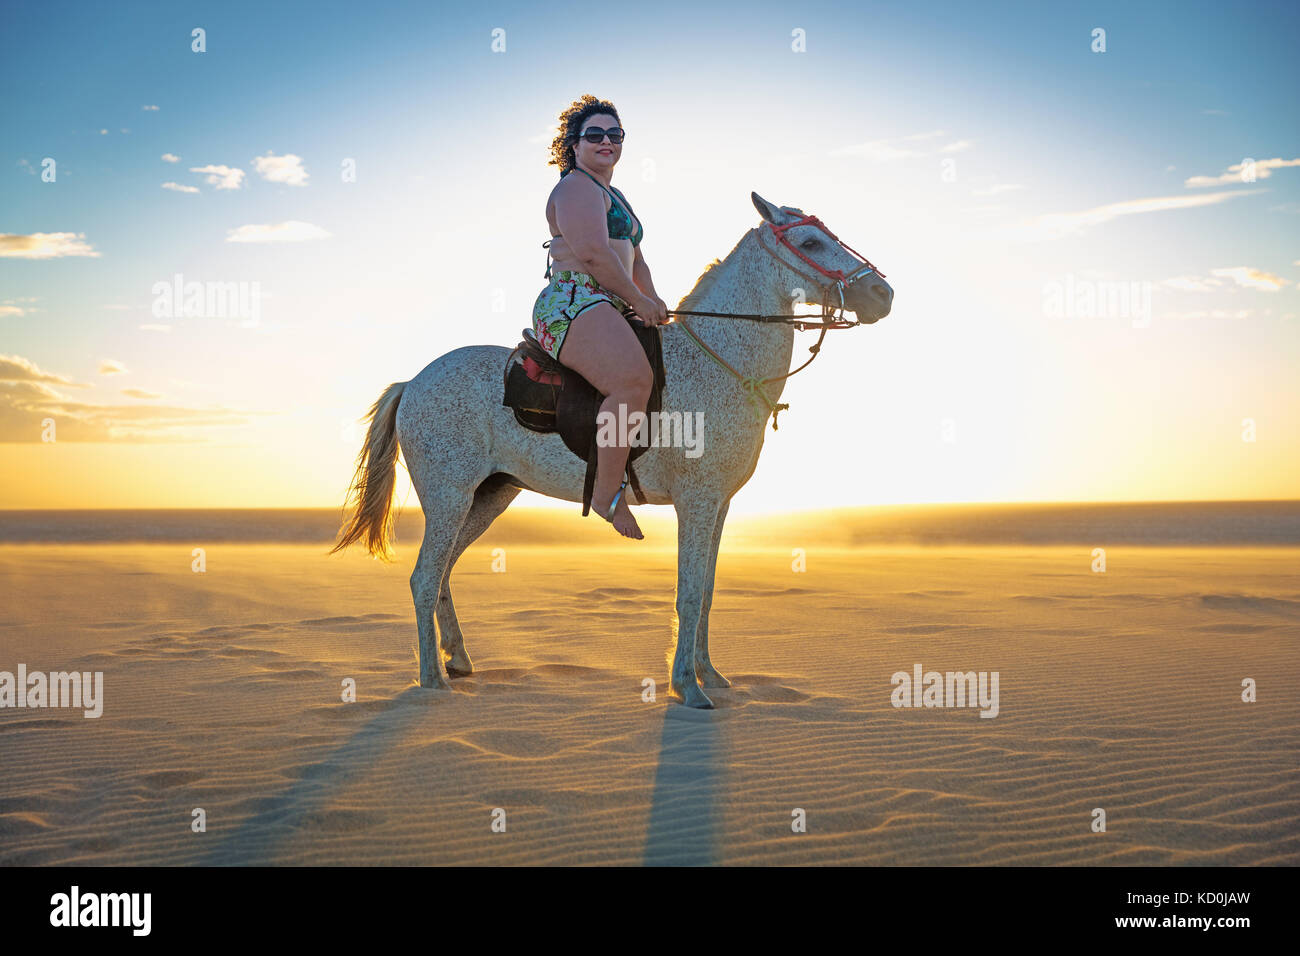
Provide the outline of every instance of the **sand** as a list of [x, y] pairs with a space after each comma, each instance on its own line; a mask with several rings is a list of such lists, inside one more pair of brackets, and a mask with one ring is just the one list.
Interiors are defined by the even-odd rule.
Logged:
[[[714, 662], [735, 684], [712, 694], [716, 711], [690, 711], [665, 697], [675, 559], [667, 548], [505, 546], [506, 572], [492, 572], [492, 540], [467, 552], [452, 582], [475, 673], [444, 693], [417, 688], [409, 538], [390, 567], [355, 553], [326, 558], [320, 546], [212, 544], [205, 574], [193, 573], [189, 544], [0, 546], [0, 669], [103, 671], [105, 703], [99, 720], [74, 710], [0, 709], [0, 864], [619, 864], [1297, 864], [1300, 860], [1300, 552], [1292, 548], [1110, 548], [1106, 574], [1093, 574], [1085, 547], [807, 547], [807, 572], [792, 571], [790, 547], [737, 549], [724, 542], [711, 638]], [[989, 720], [973, 708], [893, 708], [891, 675], [920, 663], [925, 669], [999, 672], [999, 715]], [[1258, 681], [1258, 702], [1241, 702], [1241, 680]], [[643, 678], [659, 681], [658, 700], [643, 701]], [[344, 679], [356, 680], [357, 702], [340, 701]], [[1094, 807], [1106, 810], [1106, 832], [1092, 832]], [[206, 811], [206, 832], [191, 831], [193, 809]], [[796, 808], [806, 813], [806, 833], [791, 831]], [[505, 832], [493, 832], [494, 809], [504, 810]]]

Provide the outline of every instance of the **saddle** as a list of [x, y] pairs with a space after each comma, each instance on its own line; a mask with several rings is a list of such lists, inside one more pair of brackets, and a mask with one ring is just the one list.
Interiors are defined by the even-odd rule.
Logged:
[[[543, 433], [558, 432], [567, 448], [587, 464], [583, 492], [583, 516], [589, 514], [597, 464], [597, 414], [605, 397], [581, 375], [552, 358], [537, 342], [531, 329], [524, 329], [522, 340], [508, 356], [503, 373], [503, 406], [512, 408], [518, 423], [533, 431]], [[654, 380], [646, 411], [651, 416], [661, 410], [665, 376], [659, 328], [628, 319], [649, 361]], [[627, 470], [628, 482], [638, 504], [646, 502], [632, 464], [649, 446], [649, 431], [646, 427], [639, 435], [631, 436]]]

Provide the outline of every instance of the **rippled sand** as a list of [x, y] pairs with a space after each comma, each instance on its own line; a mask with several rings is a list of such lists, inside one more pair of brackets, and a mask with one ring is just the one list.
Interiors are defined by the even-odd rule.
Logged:
[[[103, 671], [105, 714], [96, 721], [67, 710], [0, 710], [0, 863], [11, 864], [642, 864], [1300, 864], [1300, 553], [1293, 549], [1109, 549], [1106, 574], [1092, 573], [1089, 547], [828, 548], [791, 537], [760, 551], [724, 546], [711, 628], [714, 663], [735, 682], [711, 712], [690, 711], [664, 697], [675, 572], [672, 551], [627, 545], [563, 550], [490, 539], [464, 557], [452, 583], [475, 672], [446, 694], [417, 688], [408, 543], [389, 567], [354, 554], [325, 558], [321, 546], [212, 544], [205, 574], [192, 573], [190, 544], [0, 546], [0, 669]], [[992, 720], [971, 709], [894, 709], [890, 676], [919, 662], [926, 670], [999, 671], [1001, 712]], [[1241, 702], [1241, 680], [1258, 681], [1258, 703]], [[807, 572], [792, 571], [791, 547], [806, 548]], [[356, 680], [358, 702], [340, 702], [343, 679]], [[505, 547], [506, 573], [492, 572], [492, 547]], [[1105, 808], [1108, 832], [1092, 833], [1093, 808]], [[193, 808], [206, 810], [207, 833], [191, 832]], [[659, 681], [658, 701], [643, 701], [643, 678]], [[807, 833], [791, 832], [795, 808], [806, 811]], [[505, 832], [492, 832], [494, 808], [505, 810]]]

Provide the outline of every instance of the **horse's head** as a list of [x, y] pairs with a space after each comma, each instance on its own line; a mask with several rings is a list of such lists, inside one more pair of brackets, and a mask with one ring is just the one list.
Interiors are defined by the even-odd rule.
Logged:
[[782, 292], [787, 296], [792, 289], [803, 288], [806, 301], [837, 309], [841, 306], [839, 286], [843, 288], [843, 307], [856, 314], [861, 323], [872, 324], [890, 313], [894, 291], [876, 268], [835, 236], [820, 220], [792, 207], [778, 207], [751, 192], [754, 205], [765, 222], [759, 229], [759, 241], [780, 263]]

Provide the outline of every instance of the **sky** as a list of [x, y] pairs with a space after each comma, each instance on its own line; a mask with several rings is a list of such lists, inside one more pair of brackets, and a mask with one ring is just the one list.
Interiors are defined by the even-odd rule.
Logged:
[[[615, 177], [647, 230], [641, 249], [670, 308], [758, 219], [748, 193], [814, 213], [885, 272], [895, 291], [893, 314], [873, 326], [829, 333], [821, 358], [787, 385], [779, 432], [768, 432], [757, 473], [734, 500], [732, 514], [911, 502], [1261, 499], [1298, 497], [1300, 479], [1300, 118], [1299, 11], [1294, 3], [885, 3], [555, 4], [39, 2], [8, 1], [0, 15], [0, 508], [341, 506], [364, 429], [356, 422], [390, 382], [408, 380], [442, 353], [470, 344], [514, 345], [544, 282], [545, 201], [558, 173], [546, 160], [558, 113], [584, 92], [615, 102], [628, 136]], [[160, 289], [176, 277], [258, 291], [258, 310], [223, 316], [169, 315]], [[398, 501], [417, 504], [401, 472]], [[797, 363], [816, 333], [798, 334]]]

